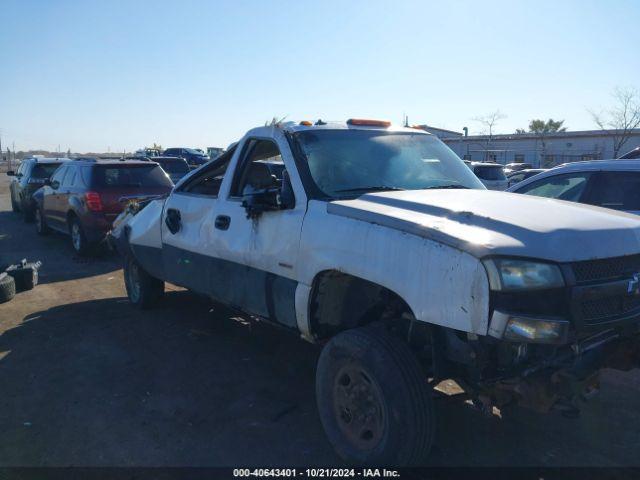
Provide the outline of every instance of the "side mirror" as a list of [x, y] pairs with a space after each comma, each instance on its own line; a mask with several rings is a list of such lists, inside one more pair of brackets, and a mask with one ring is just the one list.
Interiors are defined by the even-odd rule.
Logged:
[[[51, 188], [55, 190], [59, 188], [60, 184], [60, 182], [56, 180], [48, 180], [48, 184]], [[45, 184], [47, 184], [46, 182]]]
[[51, 181], [50, 178], [46, 178], [43, 183], [45, 186], [49, 186], [51, 185]]
[[247, 213], [247, 218], [256, 218], [266, 211], [278, 210], [281, 208], [280, 197], [280, 193], [279, 189], [277, 190], [266, 189], [246, 194], [243, 197], [242, 205], [245, 209]]
[[6, 173], [7, 176], [15, 176], [15, 171], [11, 170], [8, 170]]

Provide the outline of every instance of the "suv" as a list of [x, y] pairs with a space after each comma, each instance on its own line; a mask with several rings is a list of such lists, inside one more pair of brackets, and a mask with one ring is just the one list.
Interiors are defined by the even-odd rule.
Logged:
[[505, 175], [503, 165], [495, 163], [483, 162], [471, 162], [469, 167], [485, 186], [488, 190], [505, 190], [508, 185], [508, 181]]
[[153, 161], [160, 165], [174, 183], [176, 183], [184, 176], [189, 173], [190, 169], [188, 163], [184, 158], [178, 157], [156, 156], [158, 157], [153, 157]]
[[521, 182], [508, 189], [509, 192], [531, 195], [583, 203], [636, 214], [640, 214], [640, 160], [601, 160], [569, 163], [547, 170]]
[[203, 164], [207, 163], [211, 159], [203, 152], [195, 149], [187, 148], [168, 148], [163, 152], [163, 156], [170, 156], [181, 157], [185, 159], [189, 165], [189, 166], [193, 168], [198, 167]]
[[16, 171], [7, 171], [7, 175], [15, 177], [11, 180], [10, 187], [10, 195], [12, 210], [15, 212], [22, 212], [25, 221], [32, 221], [35, 208], [35, 203], [32, 198], [32, 194], [41, 187], [43, 186], [57, 168], [65, 162], [70, 160], [67, 158], [28, 158], [21, 161]]
[[44, 234], [51, 229], [70, 234], [74, 250], [80, 254], [87, 254], [92, 245], [99, 243], [111, 228], [112, 222], [129, 201], [143, 199], [168, 193], [174, 185], [157, 163], [144, 161], [128, 161], [85, 159], [79, 159], [64, 164], [52, 175], [45, 186], [34, 193], [33, 197], [36, 203], [35, 214], [37, 233]]
[[517, 402], [544, 412], [554, 408], [575, 415], [583, 397], [598, 390], [598, 371], [604, 367], [629, 369], [640, 364], [640, 222], [627, 214], [547, 199], [488, 191], [464, 164], [439, 138], [421, 130], [391, 127], [387, 122], [354, 119], [345, 123], [283, 124], [255, 128], [224, 155], [182, 179], [166, 199], [155, 200], [124, 218], [112, 232], [119, 252], [125, 256], [124, 281], [131, 304], [145, 309], [154, 305], [163, 295], [165, 281], [180, 285], [323, 346], [316, 373], [316, 396], [321, 422], [335, 450], [350, 462], [389, 465], [421, 463], [430, 447], [438, 419], [434, 401], [439, 383], [453, 378], [464, 391], [463, 397], [486, 411]]

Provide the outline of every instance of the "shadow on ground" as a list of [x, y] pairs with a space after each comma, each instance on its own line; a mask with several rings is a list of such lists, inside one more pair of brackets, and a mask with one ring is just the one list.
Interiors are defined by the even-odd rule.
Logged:
[[16, 263], [25, 258], [30, 261], [40, 260], [42, 264], [39, 281], [43, 284], [84, 278], [104, 274], [121, 269], [121, 262], [117, 255], [105, 247], [97, 248], [94, 255], [87, 257], [78, 257], [73, 250], [68, 236], [55, 232], [45, 236], [36, 235], [34, 223], [25, 223], [20, 214], [7, 211], [0, 211], [0, 266]]
[[[325, 439], [316, 410], [313, 381], [319, 349], [273, 327], [236, 318], [234, 313], [186, 292], [168, 292], [160, 308], [142, 312], [133, 308], [124, 297], [62, 305], [29, 315], [22, 324], [0, 335], [0, 463], [6, 465], [256, 465], [333, 465], [340, 463]], [[486, 417], [465, 404], [440, 405], [437, 412], [439, 436], [429, 462], [434, 465], [629, 465], [639, 462], [637, 391], [618, 388], [617, 394], [606, 397], [606, 404], [596, 401], [579, 420], [567, 420], [557, 416], [542, 416], [517, 409], [509, 418]]]

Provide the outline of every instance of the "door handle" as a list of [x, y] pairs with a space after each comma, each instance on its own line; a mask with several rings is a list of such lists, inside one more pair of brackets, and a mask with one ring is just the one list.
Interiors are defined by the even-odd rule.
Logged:
[[169, 208], [166, 215], [165, 222], [169, 230], [172, 234], [176, 234], [180, 230], [181, 224], [181, 216], [180, 211], [175, 209]]
[[230, 225], [231, 219], [229, 216], [224, 215], [220, 215], [216, 217], [215, 222], [215, 228], [222, 230], [228, 230], [228, 229]]

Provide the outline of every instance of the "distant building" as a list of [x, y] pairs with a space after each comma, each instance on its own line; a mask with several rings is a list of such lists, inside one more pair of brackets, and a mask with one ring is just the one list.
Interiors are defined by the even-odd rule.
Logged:
[[[605, 159], [614, 159], [612, 130], [570, 131], [540, 135], [532, 133], [514, 134], [497, 134], [490, 137], [486, 135], [474, 135], [466, 136], [462, 133], [431, 127], [425, 125], [420, 127], [442, 139], [448, 146], [462, 158], [474, 161], [491, 161], [505, 164], [515, 162], [526, 162], [535, 167], [548, 167], [575, 161]], [[640, 129], [635, 129], [618, 154], [619, 156], [640, 145]]]

